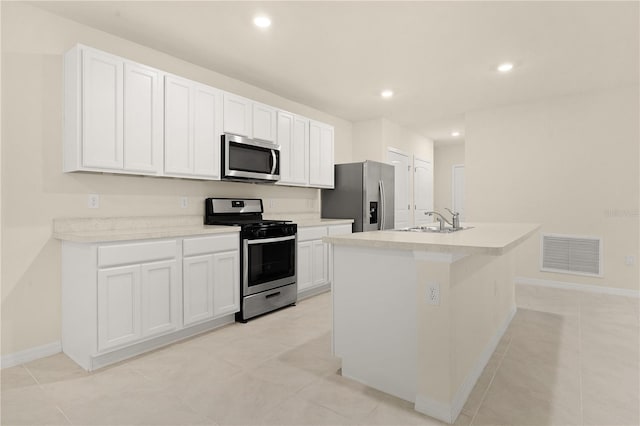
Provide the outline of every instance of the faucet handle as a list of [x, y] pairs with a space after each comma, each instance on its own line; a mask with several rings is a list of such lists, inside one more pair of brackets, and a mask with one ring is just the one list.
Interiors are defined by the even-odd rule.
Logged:
[[454, 216], [459, 216], [459, 212], [454, 212], [448, 208], [445, 207], [446, 210]]

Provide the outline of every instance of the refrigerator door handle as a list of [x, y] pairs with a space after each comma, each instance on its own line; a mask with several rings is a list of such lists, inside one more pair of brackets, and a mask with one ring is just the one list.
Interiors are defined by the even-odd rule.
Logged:
[[385, 198], [385, 193], [384, 184], [382, 180], [379, 181], [380, 199], [380, 211], [381, 209], [380, 215], [381, 217], [379, 221], [379, 229], [381, 230], [385, 229], [385, 219], [386, 215]]

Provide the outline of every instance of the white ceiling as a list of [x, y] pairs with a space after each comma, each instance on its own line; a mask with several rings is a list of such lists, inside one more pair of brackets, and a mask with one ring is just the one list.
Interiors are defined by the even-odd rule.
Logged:
[[[227, 75], [351, 121], [384, 117], [436, 140], [447, 140], [452, 127], [464, 130], [464, 114], [468, 111], [593, 90], [639, 84], [639, 2], [481, 2], [285, 2], [141, 1], [135, 2], [57, 1], [32, 3], [50, 11]], [[256, 13], [268, 14], [274, 23], [268, 30], [260, 30], [251, 23]], [[500, 75], [494, 68], [502, 61], [512, 61], [517, 65], [510, 74]], [[383, 101], [378, 94], [385, 88], [394, 89], [395, 97]]]

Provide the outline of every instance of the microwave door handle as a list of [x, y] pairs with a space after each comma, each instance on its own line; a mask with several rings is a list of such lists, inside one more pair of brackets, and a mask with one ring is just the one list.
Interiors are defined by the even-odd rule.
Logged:
[[274, 175], [276, 170], [277, 164], [277, 157], [274, 149], [271, 150], [272, 161], [272, 165], [271, 174]]

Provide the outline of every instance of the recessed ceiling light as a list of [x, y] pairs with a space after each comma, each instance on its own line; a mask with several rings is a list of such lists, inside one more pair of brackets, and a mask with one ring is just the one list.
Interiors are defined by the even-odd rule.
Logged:
[[452, 137], [456, 137], [460, 136], [461, 133], [458, 131], [452, 131], [451, 134]]
[[253, 23], [257, 26], [261, 28], [266, 28], [270, 26], [271, 24], [271, 19], [266, 16], [258, 16], [256, 17], [255, 17]]
[[386, 98], [391, 98], [393, 95], [394, 94], [393, 91], [389, 90], [385, 90], [381, 92], [381, 97]]
[[501, 63], [497, 68], [498, 71], [504, 73], [506, 73], [512, 70], [514, 65], [511, 63]]

